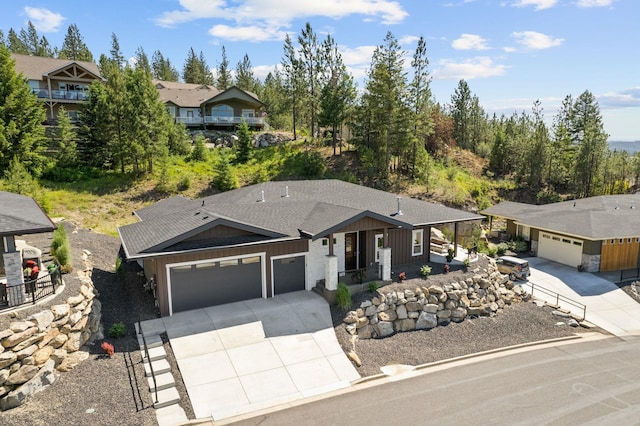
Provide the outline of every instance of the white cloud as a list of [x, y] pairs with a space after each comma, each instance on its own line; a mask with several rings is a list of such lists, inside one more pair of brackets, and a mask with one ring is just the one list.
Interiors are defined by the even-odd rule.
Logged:
[[613, 1], [614, 0], [578, 0], [576, 4], [577, 4], [578, 7], [590, 8], [588, 7], [606, 7], [612, 5]]
[[165, 12], [155, 19], [157, 24], [164, 27], [170, 27], [183, 23], [201, 19], [210, 19], [215, 18], [234, 21], [240, 26], [255, 25], [262, 27], [288, 27], [294, 19], [302, 19], [314, 17], [325, 17], [337, 19], [352, 15], [362, 15], [363, 19], [380, 21], [383, 25], [396, 24], [404, 20], [408, 15], [399, 2], [392, 0], [352, 0], [348, 1], [340, 0], [309, 1], [293, 0], [211, 0], [207, 1], [197, 0], [180, 0], [181, 9]]
[[58, 31], [60, 25], [61, 25], [65, 18], [61, 15], [44, 8], [36, 8], [27, 6], [23, 9], [31, 22], [32, 22], [36, 29], [42, 32], [54, 32]]
[[457, 50], [485, 50], [489, 49], [486, 43], [485, 39], [478, 35], [464, 33], [457, 39], [452, 42], [452, 47]]
[[554, 38], [548, 35], [541, 33], [533, 31], [525, 31], [521, 32], [515, 32], [511, 34], [516, 40], [516, 42], [524, 46], [529, 49], [538, 50], [545, 49], [561, 45], [564, 40], [560, 38]]
[[282, 40], [285, 38], [286, 32], [278, 30], [277, 28], [261, 28], [257, 26], [240, 26], [232, 27], [220, 24], [212, 27], [207, 33], [214, 37], [232, 41], [242, 41], [257, 42], [277, 40]]
[[398, 41], [401, 46], [414, 44], [418, 41], [420, 37], [416, 36], [408, 35], [406, 35], [398, 39]]
[[557, 2], [557, 0], [519, 0], [512, 4], [513, 6], [520, 7], [535, 6], [535, 10], [541, 10], [550, 8], [554, 6]]
[[618, 92], [614, 92], [606, 93], [597, 97], [599, 105], [603, 108], [619, 108], [640, 107], [640, 86], [622, 90]]
[[342, 56], [343, 62], [348, 66], [366, 65], [366, 66], [370, 65], [373, 54], [377, 46], [370, 45], [360, 46], [353, 48], [348, 47], [343, 45], [339, 45], [339, 50]]
[[505, 65], [494, 63], [492, 59], [488, 57], [479, 56], [474, 58], [465, 60], [461, 62], [457, 62], [450, 60], [443, 60], [439, 61], [437, 68], [433, 71], [432, 75], [435, 80], [453, 79], [458, 80], [462, 79], [469, 80], [475, 78], [483, 78], [504, 75], [507, 68]]

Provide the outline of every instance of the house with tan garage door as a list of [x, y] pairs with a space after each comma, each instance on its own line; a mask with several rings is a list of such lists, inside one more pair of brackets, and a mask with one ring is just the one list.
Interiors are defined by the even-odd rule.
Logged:
[[118, 229], [126, 259], [142, 264], [146, 278], [154, 289], [158, 305], [163, 316], [183, 311], [255, 298], [267, 298], [291, 291], [308, 290], [320, 286], [330, 292], [336, 290], [338, 282], [352, 283], [353, 276], [366, 276], [367, 280], [391, 280], [392, 268], [400, 265], [430, 261], [430, 228], [450, 223], [457, 232], [458, 223], [482, 220], [483, 216], [412, 198], [401, 198], [394, 194], [337, 180], [266, 182], [194, 200], [178, 196], [163, 200], [135, 212], [140, 221]]
[[640, 266], [639, 250], [640, 244], [640, 195], [636, 194], [598, 196], [543, 205], [535, 205], [513, 202], [503, 202], [482, 211], [485, 216], [507, 219], [507, 234], [520, 237], [530, 242], [532, 252], [537, 256], [574, 267], [580, 266], [583, 270], [591, 272], [620, 271], [636, 269]]

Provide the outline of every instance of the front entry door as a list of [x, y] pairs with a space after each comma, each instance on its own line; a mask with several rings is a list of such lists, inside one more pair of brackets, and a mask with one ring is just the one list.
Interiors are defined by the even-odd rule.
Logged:
[[345, 236], [345, 271], [353, 270], [357, 269], [357, 252], [358, 254], [357, 245], [357, 233], [346, 233]]

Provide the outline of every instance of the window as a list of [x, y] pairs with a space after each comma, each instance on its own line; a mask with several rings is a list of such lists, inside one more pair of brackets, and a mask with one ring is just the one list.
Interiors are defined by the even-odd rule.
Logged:
[[376, 234], [375, 237], [375, 260], [376, 262], [380, 261], [380, 251], [383, 247], [384, 245], [384, 241], [383, 234]]
[[251, 109], [243, 109], [242, 112], [242, 117], [248, 118], [252, 118], [255, 117], [255, 111]]
[[211, 116], [214, 117], [233, 117], [234, 113], [232, 108], [231, 107], [227, 105], [222, 104], [220, 105], [216, 105], [211, 108]]
[[166, 106], [165, 108], [169, 115], [173, 117], [175, 117], [176, 111], [175, 106]]
[[412, 256], [416, 256], [424, 254], [423, 253], [423, 231], [424, 230], [421, 229], [417, 230], [413, 230], [412, 235]]

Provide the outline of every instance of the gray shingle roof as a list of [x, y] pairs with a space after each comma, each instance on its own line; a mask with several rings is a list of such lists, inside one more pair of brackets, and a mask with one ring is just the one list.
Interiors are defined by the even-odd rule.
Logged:
[[98, 66], [94, 63], [90, 62], [69, 60], [17, 54], [10, 55], [15, 62], [15, 68], [16, 72], [21, 73], [28, 79], [33, 80], [43, 80], [44, 75], [67, 66], [70, 64], [75, 63], [79, 65], [96, 76], [96, 77], [100, 77], [100, 72]]
[[640, 194], [615, 195], [599, 196], [543, 205], [531, 205], [522, 203], [504, 202], [483, 210], [482, 214], [508, 218], [531, 227], [567, 234], [593, 240], [620, 238], [640, 237]]
[[35, 201], [30, 197], [12, 193], [0, 191], [0, 206], [2, 206], [0, 213], [0, 236], [29, 234], [47, 232], [53, 231], [56, 227], [50, 219]]
[[397, 195], [337, 180], [295, 181], [266, 182], [191, 201], [174, 197], [137, 212], [142, 222], [118, 228], [128, 257], [138, 257], [148, 253], [153, 253], [176, 244], [181, 240], [221, 223], [238, 227], [272, 238], [299, 238], [302, 231], [308, 236], [318, 238], [351, 221], [364, 216], [369, 216], [386, 221], [392, 226], [411, 228], [416, 225], [435, 224], [482, 219], [482, 216], [432, 203], [410, 198], [401, 198], [400, 204], [403, 215], [397, 215]]

